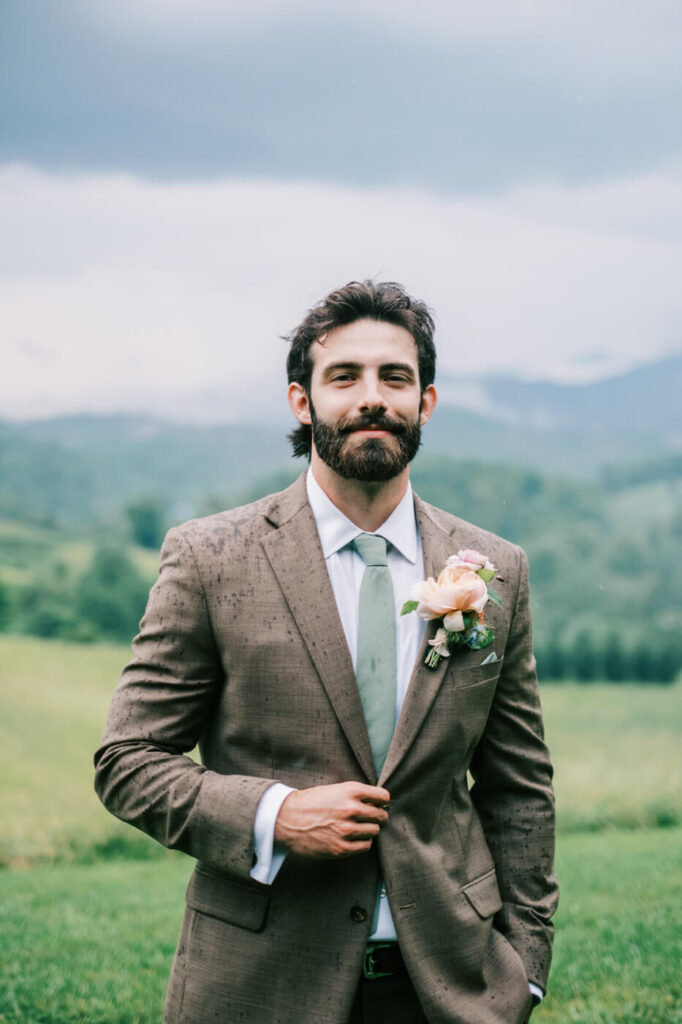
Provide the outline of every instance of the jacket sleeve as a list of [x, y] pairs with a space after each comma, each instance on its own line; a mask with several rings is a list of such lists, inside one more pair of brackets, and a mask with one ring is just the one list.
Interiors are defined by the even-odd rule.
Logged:
[[525, 965], [528, 979], [545, 989], [551, 960], [552, 930], [551, 918], [558, 904], [558, 888], [554, 871], [554, 799], [551, 781], [553, 772], [545, 742], [533, 651], [529, 602], [528, 565], [525, 553], [518, 547], [518, 586], [501, 673], [486, 728], [472, 759], [471, 771], [474, 781], [471, 795], [479, 814], [496, 869], [503, 905], [495, 922], [517, 951]]
[[254, 856], [253, 827], [259, 799], [274, 779], [217, 774], [186, 755], [196, 746], [209, 721], [214, 704], [224, 683], [223, 667], [215, 645], [203, 587], [191, 547], [179, 529], [170, 530], [162, 547], [160, 576], [151, 591], [138, 636], [133, 640], [133, 658], [125, 668], [111, 702], [102, 743], [95, 755], [95, 790], [109, 812], [135, 826], [170, 848], [181, 850], [217, 869], [248, 879]]

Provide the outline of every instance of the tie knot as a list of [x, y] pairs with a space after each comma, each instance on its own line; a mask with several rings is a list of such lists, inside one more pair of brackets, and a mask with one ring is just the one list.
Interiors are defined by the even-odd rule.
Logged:
[[361, 533], [353, 542], [353, 546], [364, 562], [366, 566], [387, 566], [387, 542], [385, 538], [376, 534]]

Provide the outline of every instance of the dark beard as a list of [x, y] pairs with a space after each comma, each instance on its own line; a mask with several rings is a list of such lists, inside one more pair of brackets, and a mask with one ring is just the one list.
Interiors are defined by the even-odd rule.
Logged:
[[[421, 444], [421, 428], [418, 422], [406, 423], [390, 419], [381, 415], [366, 415], [352, 421], [344, 421], [334, 426], [318, 419], [310, 402], [313, 441], [318, 454], [325, 463], [341, 477], [366, 482], [378, 482], [390, 480], [399, 475], [414, 458]], [[354, 430], [372, 428], [389, 431], [396, 439], [399, 446], [389, 445], [388, 439], [368, 438], [356, 447], [346, 445], [347, 440]]]

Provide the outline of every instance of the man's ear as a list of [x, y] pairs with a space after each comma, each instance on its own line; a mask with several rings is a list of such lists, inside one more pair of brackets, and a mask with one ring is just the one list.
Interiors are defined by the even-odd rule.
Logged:
[[437, 404], [437, 392], [434, 385], [429, 385], [424, 390], [421, 397], [420, 416], [420, 426], [423, 426], [430, 418]]
[[301, 424], [308, 425], [312, 424], [309, 399], [307, 391], [301, 384], [295, 382], [288, 385], [288, 400], [291, 410], [296, 418]]

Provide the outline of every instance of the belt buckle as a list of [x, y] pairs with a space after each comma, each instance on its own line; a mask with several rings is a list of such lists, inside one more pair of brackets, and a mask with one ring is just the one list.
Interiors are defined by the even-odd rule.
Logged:
[[388, 943], [376, 943], [366, 949], [363, 960], [363, 975], [365, 979], [372, 980], [392, 975], [395, 972], [389, 971], [382, 972], [374, 970], [375, 954], [378, 949], [390, 949], [396, 944], [387, 942]]

